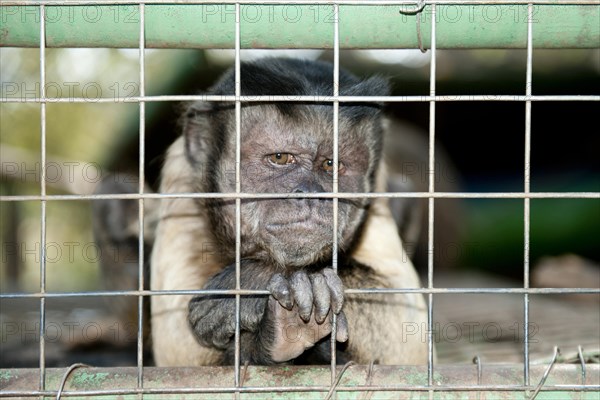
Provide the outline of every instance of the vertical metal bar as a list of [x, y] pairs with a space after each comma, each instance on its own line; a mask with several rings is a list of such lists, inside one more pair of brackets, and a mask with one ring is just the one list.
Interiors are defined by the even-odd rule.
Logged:
[[[525, 105], [525, 138], [524, 183], [524, 194], [530, 194], [531, 140], [531, 100], [526, 100]], [[530, 198], [525, 197], [524, 202], [524, 289], [530, 288], [529, 276], [530, 242]], [[532, 51], [533, 5], [528, 3], [527, 34], [527, 55], [526, 78], [526, 98], [530, 99], [532, 92]], [[529, 293], [524, 293], [524, 343], [523, 347], [524, 357], [524, 384], [528, 386], [530, 384], [529, 367]]]
[[[40, 148], [41, 154], [40, 193], [42, 197], [46, 195], [46, 101], [45, 97], [46, 73], [46, 56], [45, 49], [46, 45], [45, 36], [45, 6], [40, 4], [40, 112]], [[46, 294], [46, 254], [47, 214], [47, 204], [45, 199], [41, 199], [41, 206], [40, 251], [40, 294]], [[41, 296], [40, 300], [39, 353], [40, 380], [39, 385], [41, 391], [45, 390], [46, 367], [45, 362], [45, 331], [46, 309], [46, 298]]]
[[[339, 96], [339, 4], [333, 4], [334, 22], [334, 63], [333, 86], [333, 94], [334, 98], [333, 103], [333, 170], [332, 191], [334, 194], [338, 193], [338, 170], [339, 156], [338, 152], [339, 142], [339, 101], [337, 97]], [[338, 267], [338, 215], [339, 205], [338, 198], [334, 196], [332, 205], [333, 209], [333, 220], [332, 265], [333, 270], [337, 273]], [[331, 372], [332, 386], [336, 379], [336, 367], [337, 363], [336, 350], [336, 343], [337, 321], [336, 315], [333, 315], [332, 321], [331, 348]]]
[[[429, 124], [429, 194], [435, 193], [435, 119], [436, 105], [435, 100], [430, 101]], [[428, 288], [433, 288], [434, 254], [434, 198], [429, 196], [428, 203]], [[430, 45], [432, 53], [430, 67], [430, 96], [435, 96], [436, 92], [436, 4], [431, 4], [431, 43]], [[429, 292], [428, 300], [428, 385], [433, 386], [433, 362], [433, 294]], [[428, 395], [432, 397], [433, 393], [431, 390]], [[419, 14], [416, 18], [420, 18]]]
[[[236, 140], [235, 172], [236, 176], [236, 194], [241, 193], [241, 103], [239, 99], [241, 95], [241, 73], [240, 50], [240, 4], [236, 2], [235, 17], [235, 97], [236, 95], [235, 110]], [[236, 289], [240, 290], [241, 258], [241, 200], [238, 196], [235, 201], [236, 209], [235, 223], [236, 227], [236, 243], [235, 254], [236, 276]], [[240, 387], [240, 302], [240, 295], [236, 293], [235, 322], [235, 360], [234, 364], [235, 372], [235, 386]], [[236, 393], [236, 399], [240, 394]]]
[[[144, 194], [145, 174], [145, 103], [143, 100], [139, 102], [139, 181], [138, 192]], [[144, 296], [138, 295], [138, 324], [137, 347], [137, 362], [138, 374], [137, 381], [138, 389], [143, 389], [143, 346]], [[140, 96], [145, 96], [145, 4], [139, 3], [139, 10], [140, 15], [139, 24], [139, 64]], [[138, 273], [138, 291], [144, 291], [144, 201], [141, 197], [138, 201], [138, 217], [139, 229], [138, 254], [139, 258]]]

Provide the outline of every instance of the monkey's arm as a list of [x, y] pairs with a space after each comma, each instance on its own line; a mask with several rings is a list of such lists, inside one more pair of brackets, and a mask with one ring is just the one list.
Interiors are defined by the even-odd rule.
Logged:
[[[340, 341], [348, 340], [347, 323], [341, 308], [343, 304], [343, 291], [342, 282], [332, 270], [327, 268], [319, 272], [309, 273], [300, 270], [292, 273], [289, 279], [257, 262], [243, 259], [240, 271], [241, 288], [245, 289], [260, 290], [270, 290], [271, 296], [241, 296], [240, 304], [241, 361], [256, 364], [271, 364], [288, 361], [294, 359], [331, 333], [331, 313], [338, 314], [338, 329], [336, 338]], [[202, 345], [223, 350], [223, 363], [230, 364], [234, 362], [235, 304], [235, 297], [228, 295], [201, 295], [192, 299], [189, 308], [189, 319], [192, 330]], [[223, 289], [233, 289], [235, 285], [235, 265], [230, 265], [210, 280], [204, 288], [208, 290]]]
[[[424, 297], [420, 294], [373, 294], [353, 294], [346, 297], [345, 312], [348, 320], [350, 336], [346, 349], [354, 361], [365, 364], [376, 359], [380, 364], [427, 364], [427, 309]], [[397, 221], [393, 218], [388, 199], [382, 197], [374, 200], [371, 205], [368, 218], [365, 222], [362, 237], [352, 253], [352, 259], [357, 262], [357, 266], [368, 266], [368, 268], [352, 268], [353, 273], [341, 276], [346, 288], [421, 288], [422, 285], [400, 236]], [[384, 164], [378, 171], [376, 192], [384, 192], [388, 178]]]
[[[165, 198], [160, 200], [159, 220], [151, 260], [151, 287], [152, 291], [198, 289], [203, 287], [210, 278], [221, 270], [223, 265], [219, 250], [208, 226], [206, 218], [197, 202], [189, 198]], [[216, 364], [221, 354], [214, 349], [202, 346], [196, 340], [189, 327], [187, 315], [190, 295], [157, 295], [151, 296], [151, 323], [154, 360], [157, 366], [195, 366]], [[195, 191], [190, 177], [193, 172], [185, 157], [183, 138], [179, 138], [170, 148], [162, 171], [161, 193], [184, 193]]]

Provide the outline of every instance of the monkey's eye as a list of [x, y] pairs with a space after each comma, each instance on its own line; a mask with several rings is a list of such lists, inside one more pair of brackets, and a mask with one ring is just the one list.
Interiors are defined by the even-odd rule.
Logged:
[[296, 160], [293, 154], [289, 153], [275, 153], [268, 156], [268, 160], [272, 163], [278, 165], [283, 165], [296, 163]]
[[[329, 159], [327, 159], [323, 162], [322, 167], [324, 171], [330, 174], [333, 174], [333, 160]], [[339, 162], [338, 167], [338, 173], [343, 173], [344, 169], [344, 167], [343, 163]]]

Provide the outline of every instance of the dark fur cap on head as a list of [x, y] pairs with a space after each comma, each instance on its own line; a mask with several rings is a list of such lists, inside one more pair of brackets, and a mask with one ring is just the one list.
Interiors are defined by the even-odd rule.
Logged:
[[[299, 96], [333, 96], [333, 65], [326, 62], [287, 58], [264, 58], [256, 61], [241, 63], [241, 95], [257, 96], [264, 95]], [[339, 77], [340, 87], [339, 94], [343, 96], [389, 96], [390, 89], [389, 82], [385, 79], [378, 76], [363, 80], [340, 68]], [[235, 95], [235, 69], [231, 69], [209, 90], [209, 94], [224, 95]], [[378, 103], [347, 103], [348, 106], [352, 106], [352, 118], [360, 118], [371, 115], [382, 106]], [[277, 104], [281, 112], [287, 114], [293, 106], [293, 102], [283, 102]]]
[[[267, 96], [272, 95], [287, 96], [292, 98], [300, 96], [321, 96], [324, 101], [299, 103], [316, 107], [326, 113], [331, 114], [333, 108], [332, 103], [328, 97], [333, 95], [333, 65], [326, 62], [286, 58], [265, 58], [254, 61], [241, 63], [241, 94], [245, 96]], [[228, 127], [231, 123], [234, 106], [233, 102], [207, 102], [199, 101], [190, 105], [183, 121], [183, 130], [186, 137], [186, 155], [192, 164], [198, 166], [217, 166], [227, 146]], [[363, 80], [344, 70], [339, 71], [340, 96], [388, 96], [391, 88], [387, 79], [377, 76]], [[375, 102], [341, 102], [340, 107], [340, 117], [347, 120], [351, 124], [356, 124], [367, 118], [378, 118], [382, 104]], [[235, 70], [231, 68], [207, 91], [208, 95], [235, 95]], [[296, 101], [272, 102], [282, 114], [293, 118], [298, 110]], [[381, 126], [376, 126], [373, 136], [372, 146], [375, 156], [381, 152]], [[209, 186], [204, 191], [219, 191], [216, 182], [219, 177], [209, 176]]]
[[[264, 58], [254, 61], [241, 63], [241, 87], [242, 95], [287, 95], [291, 96], [310, 95], [333, 96], [333, 65], [326, 62], [287, 58]], [[379, 96], [389, 95], [389, 86], [387, 80], [379, 77], [368, 79], [363, 81], [345, 70], [340, 69], [339, 77], [340, 85], [340, 95]], [[216, 94], [226, 94], [233, 95], [235, 91], [235, 71], [231, 68], [213, 87], [210, 92]]]

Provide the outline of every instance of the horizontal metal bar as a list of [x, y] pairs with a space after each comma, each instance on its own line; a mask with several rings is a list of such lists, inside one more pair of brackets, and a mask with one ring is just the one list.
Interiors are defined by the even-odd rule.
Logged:
[[75, 195], [24, 195], [0, 196], [0, 201], [66, 201], [83, 200], [88, 201], [113, 199], [122, 200], [185, 198], [252, 199], [298, 199], [315, 198], [320, 199], [337, 198], [341, 199], [382, 198], [439, 198], [462, 199], [522, 199], [526, 198], [535, 199], [600, 199], [600, 192], [532, 192], [528, 193], [520, 192], [439, 192], [419, 192], [353, 193], [342, 192], [334, 193], [325, 193], [185, 193], [105, 194]]
[[[545, 295], [568, 294], [600, 294], [600, 289], [596, 288], [404, 288], [386, 289], [373, 288], [369, 289], [345, 289], [346, 294], [470, 294], [524, 294]], [[133, 290], [129, 291], [101, 291], [79, 292], [56, 292], [34, 293], [0, 293], [0, 299], [53, 298], [96, 297], [141, 296], [164, 296], [187, 295], [221, 295], [232, 296], [239, 295], [244, 296], [269, 295], [270, 291], [264, 290], [235, 289], [227, 290], [168, 290], [152, 291], [148, 290], [140, 291]]]
[[[112, 396], [144, 394], [181, 396], [185, 394], [187, 399], [213, 399], [215, 394], [241, 392], [249, 399], [259, 398], [265, 393], [295, 393], [294, 398], [311, 398], [330, 390], [328, 376], [329, 366], [280, 366], [270, 367], [248, 366], [243, 387], [232, 387], [233, 368], [228, 367], [166, 368], [145, 367], [143, 371], [144, 388], [135, 388], [137, 369], [132, 367], [116, 368], [79, 368], [69, 375], [65, 389], [61, 392], [61, 397], [86, 396]], [[368, 366], [354, 365], [346, 369], [336, 390], [340, 399], [356, 398], [357, 392], [378, 392], [377, 399], [396, 399], [399, 393], [431, 391], [440, 392], [471, 392], [482, 391], [505, 392], [496, 394], [499, 399], [514, 398], [515, 392], [534, 391], [535, 385], [519, 385], [522, 365], [485, 365], [486, 384], [478, 384], [476, 369], [471, 365], [436, 365], [436, 382], [453, 382], [439, 385], [426, 385], [427, 375], [426, 366], [375, 366], [369, 377]], [[600, 369], [598, 365], [586, 365], [586, 377], [582, 382], [581, 367], [577, 365], [556, 364], [552, 372], [552, 384], [545, 385], [540, 389], [547, 395], [559, 395], [563, 398], [582, 398], [578, 392], [594, 392], [600, 388], [598, 384]], [[0, 397], [11, 397], [56, 396], [62, 378], [68, 369], [47, 369], [47, 390], [37, 390], [34, 378], [39, 371], [35, 369], [22, 369], [0, 370], [3, 387]], [[543, 376], [546, 365], [532, 365], [531, 373], [535, 383]]]
[[[67, 2], [42, 0], [38, 1], [3, 1], [0, 11], [2, 23], [1, 46], [39, 47], [39, 4], [46, 4], [46, 47], [96, 47], [137, 48], [139, 44], [139, 10], [135, 1], [83, 1], [73, 5]], [[259, 1], [243, 1], [240, 24], [242, 48], [333, 48], [332, 2], [291, 0], [265, 4]], [[527, 1], [502, 2], [488, 0], [467, 2], [431, 1], [427, 4], [437, 4], [436, 48], [525, 48], [527, 35]], [[234, 0], [207, 5], [204, 1], [149, 0], [145, 9], [145, 44], [147, 48], [233, 48], [235, 43]], [[339, 3], [340, 43], [341, 48], [417, 48], [419, 44], [415, 21], [417, 16], [401, 14], [400, 10], [412, 10], [417, 1], [367, 1], [343, 0]], [[598, 22], [600, 11], [596, 1], [557, 1], [536, 2], [533, 15], [535, 26], [533, 41], [535, 48], [597, 48], [600, 29]], [[430, 7], [426, 7], [418, 16], [424, 27], [431, 22]], [[430, 48], [430, 30], [424, 28], [421, 33], [422, 46]], [[369, 29], [356, 29], [359, 25]]]
[[[170, 95], [168, 96], [143, 96], [121, 97], [92, 97], [88, 98], [74, 97], [53, 98], [27, 97], [0, 97], [0, 103], [127, 103], [150, 102], [190, 102], [195, 101], [218, 102], [234, 102], [238, 100], [245, 103], [272, 102], [300, 102], [309, 103], [316, 102], [321, 103], [338, 101], [344, 103], [365, 102], [384, 102], [388, 103], [411, 102], [462, 102], [481, 101], [492, 102], [497, 101], [501, 102], [548, 101], [600, 101], [600, 95], [534, 95], [530, 96], [518, 95], [475, 95], [399, 96], [287, 96], [239, 96], [191, 95]], [[5, 86], [11, 84], [4, 82]]]
[[[212, 1], [200, 0], [77, 0], [77, 5], [136, 5], [140, 4], [153, 5], [167, 5], [174, 4], [183, 5], [190, 4], [194, 5], [207, 4], [224, 4], [233, 5], [237, 4], [246, 5], [266, 5], [264, 4], [285, 5], [289, 4], [298, 5], [326, 5], [330, 6], [334, 4], [345, 5], [416, 5], [419, 0], [216, 0]], [[426, 0], [424, 5], [460, 5], [464, 4], [469, 5], [525, 5], [529, 4], [538, 5], [597, 5], [597, 0]], [[34, 6], [45, 5], [49, 6], [64, 5], [72, 5], [73, 0], [4, 0], [2, 5], [17, 6]]]
[[[63, 391], [60, 397], [88, 397], [134, 395], [144, 394], [153, 395], [188, 395], [184, 399], [201, 399], [214, 400], [213, 394], [245, 393], [245, 399], [264, 399], [263, 393], [299, 393], [294, 399], [312, 399], [316, 398], [309, 392], [328, 392], [331, 387], [321, 386], [277, 386], [272, 388], [258, 387], [243, 387], [239, 388], [231, 387], [207, 388], [183, 388], [163, 389], [159, 388], [145, 389], [120, 389], [69, 391]], [[426, 386], [424, 385], [388, 386], [371, 385], [367, 386], [337, 387], [339, 400], [356, 398], [355, 392], [376, 392], [381, 393], [379, 399], [395, 399], [398, 392], [404, 395], [408, 392], [479, 392], [487, 391], [508, 393], [500, 393], [496, 399], [514, 399], [515, 392], [527, 392], [535, 390], [536, 386], [504, 385], [451, 386], [443, 385]], [[549, 397], [556, 399], [581, 399], [579, 392], [594, 392], [600, 390], [600, 385], [547, 385], [539, 390], [550, 396], [558, 394], [562, 397]], [[45, 390], [47, 391], [33, 390], [29, 391], [0, 391], [0, 398], [51, 396], [56, 396], [57, 391]], [[253, 393], [261, 394], [259, 397], [247, 396]], [[587, 399], [594, 400], [598, 397], [583, 397]], [[202, 394], [210, 394], [210, 397], [202, 396]], [[381, 397], [383, 393], [387, 393], [386, 397]], [[197, 394], [198, 396], [190, 397], [190, 395]]]

